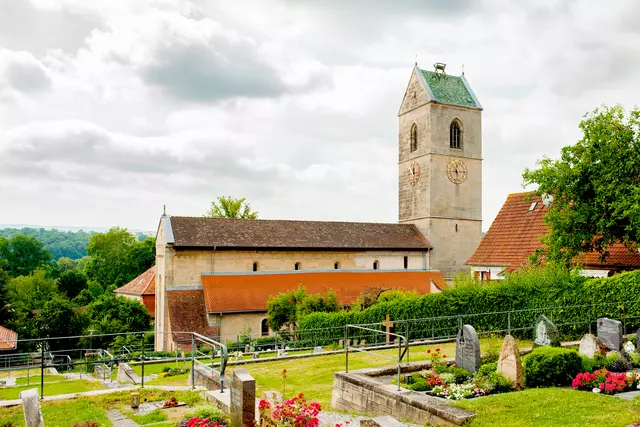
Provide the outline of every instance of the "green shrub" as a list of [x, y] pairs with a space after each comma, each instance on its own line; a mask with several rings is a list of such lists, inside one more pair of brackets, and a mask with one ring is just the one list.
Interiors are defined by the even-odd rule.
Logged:
[[571, 385], [572, 379], [582, 370], [582, 361], [577, 352], [573, 350], [551, 347], [538, 347], [528, 355], [524, 357], [524, 365], [525, 383], [526, 387], [566, 386]]
[[474, 375], [474, 378], [478, 378], [486, 376], [488, 376], [490, 373], [497, 372], [497, 362], [491, 362], [493, 363], [488, 363], [482, 364], [478, 370]]
[[513, 387], [511, 381], [504, 377], [502, 374], [495, 371], [493, 371], [484, 376], [477, 378], [475, 382], [477, 386], [483, 389], [488, 393], [492, 394], [497, 393], [502, 393], [510, 391]]
[[411, 390], [416, 391], [427, 391], [432, 389], [432, 388], [429, 384], [425, 378], [419, 375], [415, 375], [414, 377], [413, 375], [413, 382], [410, 384], [405, 385], [405, 387]]
[[471, 374], [466, 370], [462, 368], [457, 367], [454, 365], [439, 364], [434, 366], [433, 370], [439, 375], [444, 374], [452, 374], [454, 378], [455, 383], [459, 384], [471, 378]]
[[600, 355], [596, 355], [592, 358], [580, 355], [581, 361], [581, 365], [582, 367], [581, 372], [593, 372], [600, 369], [605, 368], [608, 366], [607, 360], [604, 356]]
[[187, 414], [184, 418], [188, 419], [194, 417], [202, 419], [209, 418], [213, 422], [217, 421], [226, 425], [230, 425], [230, 421], [228, 417], [221, 411], [217, 408], [213, 406], [204, 406], [206, 407], [201, 407]]
[[636, 368], [640, 367], [640, 354], [636, 353], [629, 353], [627, 356], [629, 360], [629, 361], [634, 368]]

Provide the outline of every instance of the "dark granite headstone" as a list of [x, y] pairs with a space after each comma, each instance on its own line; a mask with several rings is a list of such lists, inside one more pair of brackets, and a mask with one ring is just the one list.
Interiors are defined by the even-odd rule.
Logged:
[[620, 351], [623, 339], [622, 323], [619, 321], [607, 318], [599, 318], [597, 322], [597, 336], [601, 343], [609, 350]]
[[480, 366], [480, 360], [481, 358], [479, 341], [475, 329], [470, 325], [463, 325], [462, 329], [459, 332], [456, 341], [456, 347], [455, 362], [457, 366], [465, 369], [471, 373], [475, 373]]
[[236, 369], [233, 373], [231, 388], [230, 406], [231, 420], [232, 427], [253, 427], [255, 424], [255, 408], [256, 388], [255, 379], [250, 375], [246, 369]]
[[534, 347], [545, 346], [559, 346], [559, 333], [555, 324], [544, 315], [540, 315], [537, 319], [534, 328]]

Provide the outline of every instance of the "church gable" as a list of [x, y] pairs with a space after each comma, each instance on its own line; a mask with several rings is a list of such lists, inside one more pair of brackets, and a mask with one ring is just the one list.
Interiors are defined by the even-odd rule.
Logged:
[[429, 88], [425, 83], [419, 68], [414, 67], [400, 108], [399, 115], [401, 115], [420, 106], [425, 104], [431, 100], [433, 95], [429, 93]]

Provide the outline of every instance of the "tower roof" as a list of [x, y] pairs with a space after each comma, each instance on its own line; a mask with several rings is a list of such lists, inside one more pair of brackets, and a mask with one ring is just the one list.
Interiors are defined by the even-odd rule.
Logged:
[[417, 68], [417, 71], [432, 101], [439, 102], [439, 103], [459, 106], [477, 109], [483, 109], [464, 76], [455, 76], [442, 73], [438, 73]]

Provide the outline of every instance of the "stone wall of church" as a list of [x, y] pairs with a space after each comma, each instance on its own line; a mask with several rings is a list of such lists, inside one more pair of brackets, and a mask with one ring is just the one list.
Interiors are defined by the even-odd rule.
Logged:
[[221, 342], [224, 343], [228, 340], [232, 341], [236, 341], [237, 335], [250, 328], [251, 330], [251, 337], [254, 338], [261, 336], [261, 331], [262, 321], [268, 317], [266, 311], [262, 313], [239, 313], [223, 314], [222, 318], [218, 320], [219, 324], [219, 331]]

